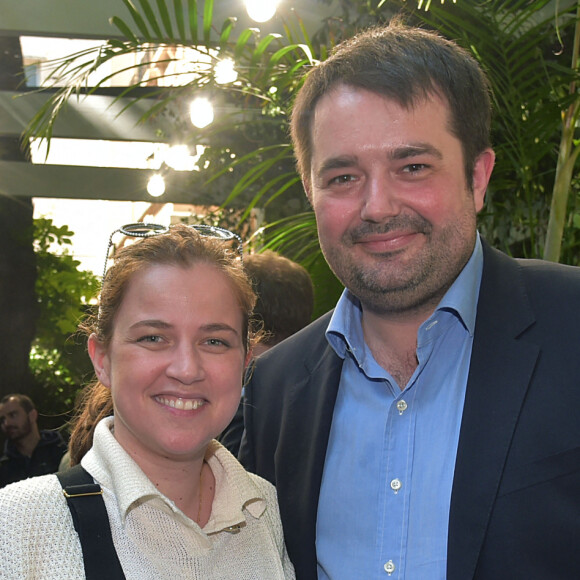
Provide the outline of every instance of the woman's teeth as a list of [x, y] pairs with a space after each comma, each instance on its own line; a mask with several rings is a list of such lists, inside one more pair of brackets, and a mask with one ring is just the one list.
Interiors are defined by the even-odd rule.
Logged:
[[195, 410], [204, 404], [204, 401], [197, 399], [170, 398], [164, 397], [156, 397], [157, 401], [164, 405], [181, 410]]

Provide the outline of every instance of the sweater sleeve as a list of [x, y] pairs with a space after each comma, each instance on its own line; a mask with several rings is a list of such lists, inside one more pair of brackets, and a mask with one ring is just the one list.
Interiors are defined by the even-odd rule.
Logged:
[[55, 475], [47, 475], [32, 478], [12, 484], [0, 490], [0, 552], [2, 559], [0, 578], [12, 579], [49, 580], [84, 580], [85, 576], [81, 548], [62, 489]]
[[253, 474], [249, 474], [252, 478], [262, 489], [263, 496], [267, 503], [267, 508], [263, 517], [267, 518], [268, 525], [279, 553], [284, 572], [284, 578], [287, 580], [295, 580], [296, 577], [293, 565], [290, 560], [285, 545], [276, 491], [275, 487], [267, 481]]

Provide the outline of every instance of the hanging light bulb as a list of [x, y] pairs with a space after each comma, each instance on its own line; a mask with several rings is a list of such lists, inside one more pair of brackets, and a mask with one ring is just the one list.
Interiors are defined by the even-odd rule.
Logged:
[[190, 109], [190, 118], [193, 125], [199, 128], [204, 128], [213, 122], [214, 118], [214, 113], [212, 104], [206, 97], [198, 97], [191, 102]]
[[227, 58], [219, 61], [216, 65], [214, 70], [215, 78], [215, 82], [218, 84], [226, 84], [231, 83], [236, 81], [238, 77], [238, 74], [234, 67], [234, 60]]
[[171, 168], [178, 171], [194, 171], [196, 159], [190, 153], [187, 145], [174, 145], [165, 152], [164, 163]]
[[265, 22], [271, 19], [275, 15], [279, 0], [245, 0], [246, 10], [251, 19], [257, 22]]
[[147, 185], [147, 190], [150, 195], [154, 197], [162, 196], [165, 192], [165, 181], [162, 175], [158, 174], [153, 174], [150, 178]]

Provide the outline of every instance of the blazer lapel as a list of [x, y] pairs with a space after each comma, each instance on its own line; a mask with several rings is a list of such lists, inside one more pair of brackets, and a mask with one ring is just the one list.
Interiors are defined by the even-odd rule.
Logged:
[[448, 580], [465, 580], [473, 578], [514, 431], [539, 352], [539, 346], [518, 340], [519, 335], [534, 322], [534, 315], [527, 298], [517, 262], [484, 244], [484, 269], [478, 304], [475, 334], [457, 455], [451, 502], [448, 543]]
[[334, 407], [338, 390], [342, 361], [331, 348], [324, 337], [324, 343], [311, 344], [312, 349], [305, 357], [307, 376], [289, 392], [285, 404], [276, 457], [276, 484], [280, 501], [280, 509], [286, 533], [286, 543], [295, 567], [297, 577], [305, 580], [316, 579], [317, 562], [315, 548], [317, 515], [319, 495]]
[[[296, 463], [288, 461], [288, 466], [301, 465], [300, 469], [288, 473], [298, 497], [306, 500], [311, 521], [315, 523], [320, 488], [336, 398], [339, 384], [342, 362], [329, 345], [308, 379], [301, 388], [309, 392], [297, 393], [296, 405], [291, 414], [296, 424], [284, 434], [298, 434], [292, 440], [281, 441], [281, 445], [294, 448]], [[308, 408], [304, 404], [305, 400], [309, 402]]]

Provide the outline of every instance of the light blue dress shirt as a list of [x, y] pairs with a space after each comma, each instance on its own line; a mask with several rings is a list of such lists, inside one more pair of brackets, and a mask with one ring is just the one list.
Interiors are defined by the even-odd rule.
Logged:
[[327, 340], [344, 361], [325, 463], [318, 510], [316, 542], [319, 580], [404, 580], [444, 580], [446, 576], [447, 542], [450, 501], [457, 447], [472, 346], [483, 260], [479, 236], [472, 256], [431, 317], [422, 324], [418, 332], [417, 349], [418, 366], [403, 392], [391, 376], [376, 361], [364, 342], [359, 301], [346, 290], [341, 297], [327, 330]]

